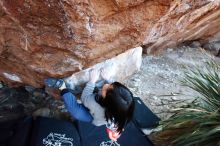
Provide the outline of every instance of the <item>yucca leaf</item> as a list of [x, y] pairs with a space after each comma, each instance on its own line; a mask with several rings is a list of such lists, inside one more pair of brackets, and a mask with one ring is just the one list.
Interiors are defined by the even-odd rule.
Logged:
[[[188, 69], [185, 73], [185, 77], [181, 80], [181, 84], [190, 88], [200, 94], [194, 101], [185, 108], [181, 108], [177, 109], [178, 113], [174, 115], [170, 118], [160, 123], [162, 124], [163, 130], [161, 133], [169, 131], [166, 135], [160, 134], [162, 135], [161, 139], [165, 139], [170, 142], [171, 145], [184, 146], [209, 146], [220, 145], [220, 78], [219, 74], [220, 70], [220, 66], [213, 61], [209, 61], [205, 69], [197, 67], [194, 69]], [[175, 132], [178, 134], [173, 134]]]

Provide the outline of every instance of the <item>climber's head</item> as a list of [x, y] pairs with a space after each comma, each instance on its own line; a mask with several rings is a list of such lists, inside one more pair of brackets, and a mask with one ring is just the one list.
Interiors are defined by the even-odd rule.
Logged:
[[117, 130], [118, 132], [122, 132], [123, 129], [126, 125], [131, 119], [133, 114], [134, 108], [134, 101], [132, 92], [125, 86], [118, 82], [115, 82], [111, 84], [104, 84], [102, 90], [102, 98], [100, 99], [100, 103], [104, 108], [105, 106], [105, 115], [107, 120], [109, 120], [114, 121], [114, 122], [117, 126]]

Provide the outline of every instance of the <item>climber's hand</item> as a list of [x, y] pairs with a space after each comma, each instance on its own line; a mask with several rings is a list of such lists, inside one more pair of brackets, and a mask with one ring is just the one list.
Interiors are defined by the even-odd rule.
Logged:
[[104, 80], [109, 81], [111, 78], [111, 74], [108, 69], [104, 68], [102, 68], [101, 71], [101, 76]]
[[90, 80], [92, 83], [96, 83], [99, 78], [100, 74], [100, 71], [96, 69], [92, 69], [90, 72]]

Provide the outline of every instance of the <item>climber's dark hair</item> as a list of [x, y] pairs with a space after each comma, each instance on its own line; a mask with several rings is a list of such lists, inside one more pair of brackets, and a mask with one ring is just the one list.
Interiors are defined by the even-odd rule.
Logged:
[[117, 132], [121, 133], [123, 129], [126, 125], [131, 119], [133, 115], [134, 107], [134, 101], [132, 92], [125, 86], [118, 82], [114, 82], [113, 84], [112, 82], [113, 88], [113, 89], [108, 90], [105, 98], [102, 98], [101, 105], [105, 107], [105, 116], [107, 121], [111, 121], [115, 123], [117, 127]]

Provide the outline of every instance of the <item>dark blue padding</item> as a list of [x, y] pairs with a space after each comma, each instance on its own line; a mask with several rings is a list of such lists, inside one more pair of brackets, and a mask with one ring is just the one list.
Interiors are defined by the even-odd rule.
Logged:
[[16, 126], [19, 121], [20, 120], [14, 120], [10, 121], [0, 122], [0, 145], [6, 145], [8, 142], [9, 141], [11, 140], [15, 133]]
[[157, 117], [144, 103], [139, 97], [136, 97], [134, 98], [135, 102], [135, 108], [133, 118], [133, 120], [137, 127], [142, 128], [153, 128], [157, 126], [158, 126], [160, 120], [161, 119]]
[[27, 117], [23, 119], [24, 120], [18, 122], [16, 126], [15, 134], [13, 136], [10, 140], [7, 146], [27, 146], [29, 142], [30, 138], [31, 129], [32, 129], [33, 118], [31, 117]]
[[[82, 146], [101, 146], [100, 144], [104, 142], [110, 141], [110, 140], [107, 135], [105, 126], [100, 126], [98, 127], [88, 123], [82, 122], [77, 122], [77, 126], [81, 137], [81, 142]], [[118, 140], [117, 143], [121, 145], [119, 146], [153, 146], [153, 145], [149, 139], [141, 132], [136, 127], [132, 122], [130, 122], [125, 129], [121, 136]], [[111, 146], [115, 146], [113, 143]]]
[[38, 117], [34, 122], [31, 139], [30, 146], [43, 146], [52, 145], [71, 146], [81, 146], [80, 143], [80, 138], [78, 133], [75, 127], [72, 123], [65, 121], [58, 120], [49, 118]]
[[32, 124], [32, 118], [30, 117], [26, 117], [28, 118], [23, 118], [9, 121], [3, 122], [0, 123], [0, 145], [15, 146], [25, 146], [27, 145], [30, 138], [30, 132]]

